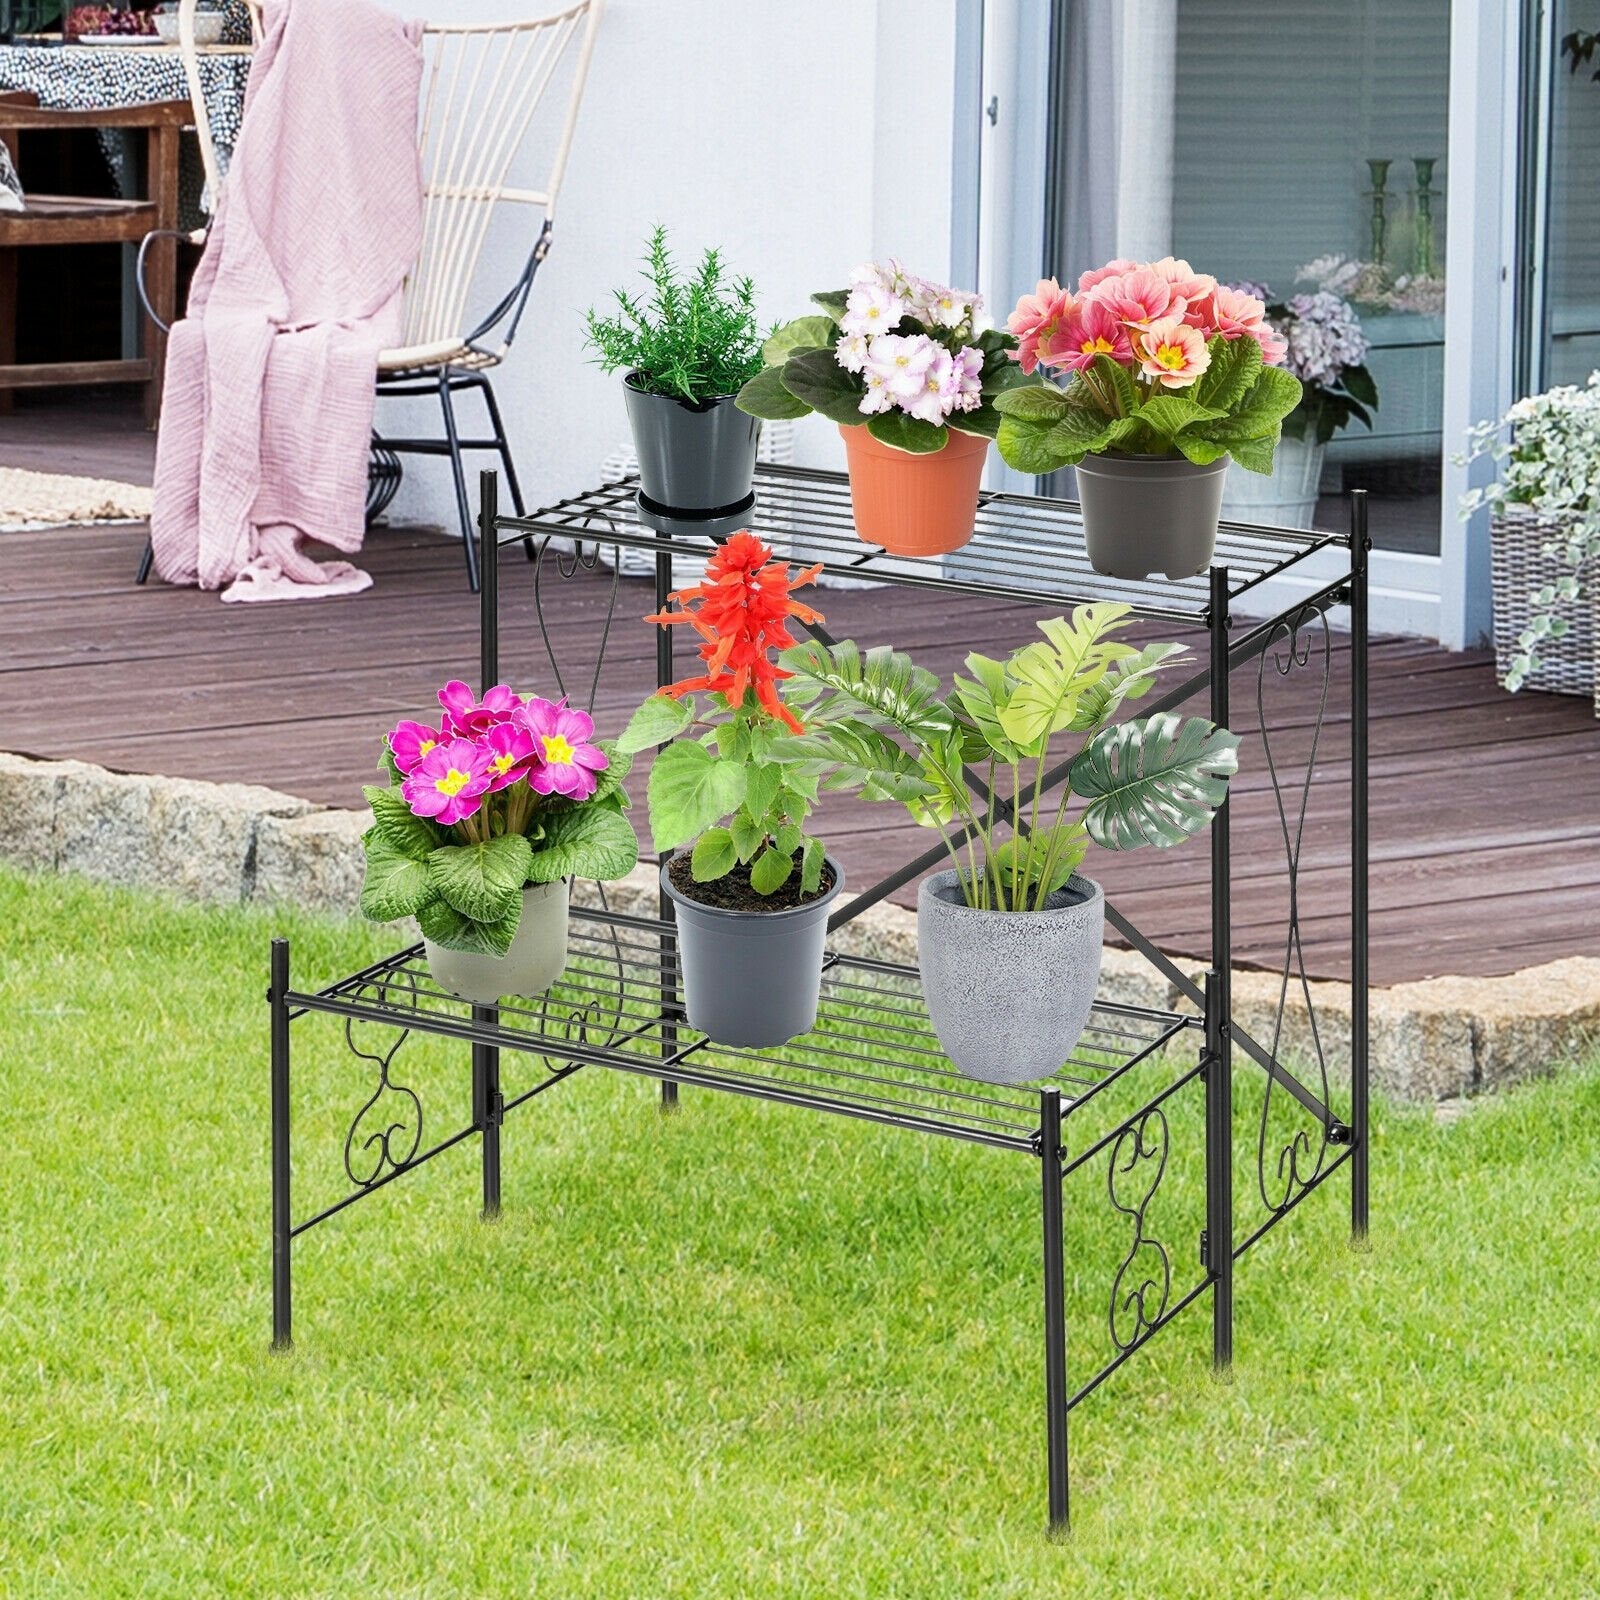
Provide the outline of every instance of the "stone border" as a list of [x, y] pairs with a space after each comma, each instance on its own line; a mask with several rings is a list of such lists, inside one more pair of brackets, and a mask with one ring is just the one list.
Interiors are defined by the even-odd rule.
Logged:
[[[355, 914], [362, 876], [361, 836], [371, 814], [330, 808], [261, 787], [119, 773], [78, 761], [49, 762], [0, 753], [0, 860], [32, 872], [74, 872], [99, 881], [229, 904], [287, 904], [333, 914]], [[1455, 1099], [1528, 1078], [1591, 1054], [1600, 1038], [1600, 958], [1574, 957], [1493, 979], [1446, 977], [1373, 990], [1370, 1013], [1374, 1082], [1391, 1094], [1414, 1100]], [[915, 915], [896, 906], [878, 906], [840, 932], [839, 947], [852, 953], [915, 964]], [[1101, 994], [1116, 1001], [1164, 1009], [1177, 1007], [1178, 993], [1138, 955], [1107, 948]], [[1237, 1023], [1263, 1044], [1272, 1040], [1281, 979], [1273, 974], [1239, 970], [1234, 977]], [[1347, 1060], [1352, 1012], [1348, 984], [1320, 981], [1310, 986], [1323, 1047], [1333, 1063]], [[653, 916], [656, 910], [655, 874], [643, 866], [606, 891], [612, 907]], [[1303, 997], [1290, 993], [1279, 1048], [1286, 1059], [1315, 1059]], [[1198, 976], [1200, 964], [1180, 960], [1179, 969]]]

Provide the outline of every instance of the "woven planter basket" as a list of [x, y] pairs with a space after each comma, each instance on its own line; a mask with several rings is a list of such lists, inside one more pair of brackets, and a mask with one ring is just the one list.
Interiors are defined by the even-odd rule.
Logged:
[[[1541, 514], [1529, 507], [1508, 507], [1491, 519], [1491, 565], [1497, 676], [1504, 683], [1519, 638], [1534, 614], [1529, 595], [1571, 571], [1559, 556], [1545, 554], [1545, 544], [1566, 539], [1570, 519]], [[1600, 675], [1597, 671], [1597, 605], [1593, 573], [1586, 573], [1583, 597], [1565, 610], [1572, 624], [1564, 638], [1544, 640], [1538, 651], [1542, 665], [1526, 677], [1524, 689], [1583, 696], [1593, 701], [1600, 716]]]

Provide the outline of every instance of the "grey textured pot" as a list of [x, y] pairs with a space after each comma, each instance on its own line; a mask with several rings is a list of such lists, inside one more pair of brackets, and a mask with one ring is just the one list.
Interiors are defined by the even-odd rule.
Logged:
[[636, 373], [628, 375], [623, 388], [638, 462], [641, 491], [656, 508], [669, 513], [705, 517], [732, 510], [751, 496], [761, 421], [737, 409], [732, 394], [700, 402], [650, 393], [638, 385]]
[[1118, 578], [1140, 580], [1158, 571], [1175, 580], [1205, 572], [1213, 556], [1229, 457], [1201, 467], [1183, 458], [1110, 454], [1085, 456], [1076, 469], [1089, 561], [1097, 572]]
[[718, 1043], [745, 1048], [773, 1048], [813, 1029], [816, 1020], [829, 910], [843, 886], [842, 868], [829, 856], [834, 883], [826, 894], [803, 906], [775, 912], [733, 911], [704, 905], [685, 896], [670, 880], [667, 863], [662, 866], [659, 883], [675, 905], [679, 954], [688, 1024]]
[[569, 893], [566, 881], [528, 886], [523, 890], [523, 908], [519, 924], [505, 957], [451, 950], [424, 938], [425, 952], [432, 977], [444, 988], [463, 999], [486, 1005], [495, 1003], [503, 996], [532, 996], [542, 993], [562, 975], [567, 959]]
[[965, 1075], [990, 1083], [1015, 1084], [1054, 1076], [1066, 1063], [1087, 1022], [1100, 979], [1105, 900], [1098, 884], [1075, 875], [1042, 912], [979, 910], [966, 906], [953, 868], [924, 879], [918, 897], [919, 961], [925, 1002], [940, 1043], [951, 1060]]

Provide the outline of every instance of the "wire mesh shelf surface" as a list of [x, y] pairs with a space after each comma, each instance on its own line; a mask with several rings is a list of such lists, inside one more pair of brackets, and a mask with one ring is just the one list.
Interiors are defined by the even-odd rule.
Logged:
[[[476, 1008], [443, 990], [430, 976], [421, 946], [414, 946], [316, 993], [289, 995], [292, 1008], [356, 1016], [545, 1057], [553, 1071], [572, 1063], [593, 1064], [1012, 1149], [1034, 1150], [1039, 1129], [1040, 1084], [1011, 1087], [981, 1083], [957, 1071], [943, 1055], [928, 1022], [915, 969], [843, 955], [829, 955], [817, 1025], [811, 1033], [776, 1050], [741, 1049], [711, 1043], [682, 1022], [676, 958], [667, 924], [573, 907], [567, 972], [546, 996]], [[1101, 1004], [1054, 1082], [1068, 1103], [1084, 1100], [1160, 1050], [1196, 1019], [1134, 1007]], [[1004, 1050], [1003, 1020], [997, 1028], [997, 1050]]]
[[[822, 562], [837, 575], [1064, 607], [1089, 601], [1123, 602], [1144, 616], [1201, 625], [1210, 606], [1207, 574], [1174, 580], [1157, 573], [1138, 581], [1108, 577], [1093, 570], [1088, 561], [1079, 506], [1075, 502], [1014, 494], [983, 494], [972, 540], [954, 555], [934, 559], [897, 557], [862, 542], [855, 532], [848, 480], [843, 474], [764, 463], [757, 466], [754, 505], [747, 524], [796, 563]], [[637, 476], [628, 476], [578, 494], [523, 518], [499, 518], [500, 542], [520, 541], [527, 533], [640, 548], [701, 560], [713, 544], [688, 524], [672, 524], [670, 533], [660, 533], [640, 520]], [[1329, 532], [1273, 528], [1226, 522], [1220, 525], [1214, 563], [1228, 568], [1230, 597], [1240, 595], [1324, 548], [1348, 544], [1344, 536]]]

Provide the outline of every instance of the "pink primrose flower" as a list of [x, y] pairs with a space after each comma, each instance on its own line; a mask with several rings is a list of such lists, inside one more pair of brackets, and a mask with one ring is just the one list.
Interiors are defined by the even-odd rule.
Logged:
[[1118, 258], [1099, 268], [1087, 270], [1081, 274], [1078, 283], [1078, 294], [1083, 294], [1109, 278], [1119, 277], [1135, 269], [1140, 264], [1128, 258]]
[[1182, 388], [1194, 384], [1209, 366], [1210, 356], [1204, 340], [1198, 330], [1188, 326], [1176, 314], [1153, 322], [1140, 332], [1135, 342], [1135, 352], [1140, 357], [1142, 373], [1169, 388]]
[[493, 793], [507, 788], [524, 777], [538, 762], [538, 753], [533, 736], [519, 723], [514, 721], [490, 727], [479, 743], [491, 753], [488, 793]]
[[1172, 284], [1149, 267], [1138, 267], [1121, 275], [1104, 279], [1089, 290], [1089, 297], [1108, 308], [1117, 319], [1133, 330], [1143, 329], [1164, 318], [1182, 319], [1187, 303], [1174, 292]]
[[1062, 289], [1055, 279], [1041, 279], [1032, 294], [1022, 296], [1008, 319], [1008, 329], [1019, 338], [1016, 358], [1025, 373], [1033, 373], [1039, 364], [1041, 347], [1053, 339], [1061, 325], [1074, 309], [1074, 298], [1070, 291]]
[[466, 738], [476, 737], [491, 726], [508, 721], [523, 702], [521, 698], [504, 685], [496, 685], [486, 690], [481, 703], [475, 702], [470, 688], [459, 680], [451, 680], [438, 693], [438, 699], [445, 712], [445, 731]]
[[402, 784], [402, 796], [414, 814], [431, 818], [449, 827], [477, 812], [489, 787], [492, 755], [488, 749], [464, 739], [452, 739], [429, 750]]
[[1128, 331], [1109, 306], [1091, 296], [1082, 299], [1047, 346], [1040, 347], [1040, 363], [1053, 368], [1077, 371], [1090, 367], [1098, 354], [1105, 354], [1125, 365], [1132, 365], [1133, 358]]
[[528, 781], [533, 789], [542, 794], [559, 794], [574, 800], [585, 800], [593, 794], [597, 785], [596, 773], [610, 766], [606, 753], [593, 743], [594, 725], [590, 715], [568, 707], [565, 700], [555, 703], [536, 697], [530, 698], [517, 714], [517, 722], [532, 738], [536, 763], [529, 771]]
[[387, 737], [388, 746], [402, 775], [410, 774], [424, 757], [447, 737], [442, 729], [407, 720], [399, 722]]

